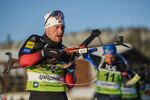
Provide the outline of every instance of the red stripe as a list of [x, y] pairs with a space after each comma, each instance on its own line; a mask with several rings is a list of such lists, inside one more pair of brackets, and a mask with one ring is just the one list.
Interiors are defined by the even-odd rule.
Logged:
[[[65, 81], [66, 83], [75, 84], [76, 82], [76, 78], [74, 73], [67, 72], [66, 74]], [[69, 89], [73, 88], [75, 86], [73, 85], [67, 85]]]
[[19, 57], [19, 63], [20, 67], [25, 67], [30, 66], [35, 64], [43, 58], [41, 54], [41, 51], [31, 54], [24, 54]]

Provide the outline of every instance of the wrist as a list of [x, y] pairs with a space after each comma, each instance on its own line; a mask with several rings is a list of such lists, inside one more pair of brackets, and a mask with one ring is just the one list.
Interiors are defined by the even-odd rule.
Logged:
[[75, 65], [76, 64], [72, 65], [71, 66], [66, 68], [69, 73], [70, 71], [70, 73], [75, 71], [76, 67]]
[[72, 69], [66, 68], [68, 72], [71, 72], [69, 73], [74, 72], [75, 69]]

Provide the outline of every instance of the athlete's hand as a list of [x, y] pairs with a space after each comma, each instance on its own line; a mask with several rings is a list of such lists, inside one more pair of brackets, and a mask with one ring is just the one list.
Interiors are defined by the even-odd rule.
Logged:
[[42, 53], [44, 54], [41, 54], [45, 57], [49, 57], [50, 59], [55, 58], [57, 60], [67, 62], [70, 56], [65, 52], [63, 51], [58, 50], [60, 49], [48, 48], [49, 47], [45, 48], [41, 51], [44, 51]]
[[48, 57], [52, 59], [53, 58], [55, 58], [57, 60], [61, 60], [63, 55], [65, 54], [57, 49], [51, 48], [44, 48], [43, 51], [43, 55], [44, 57]]

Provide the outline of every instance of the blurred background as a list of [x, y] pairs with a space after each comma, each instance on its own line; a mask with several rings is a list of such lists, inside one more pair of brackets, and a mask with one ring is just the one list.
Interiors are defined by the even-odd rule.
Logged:
[[[57, 1], [49, 0], [0, 0], [0, 37], [1, 35], [0, 44], [0, 99], [5, 97], [9, 100], [28, 100], [29, 93], [25, 92], [26, 80], [26, 73], [25, 69], [13, 69], [7, 74], [2, 74], [2, 73], [7, 65], [8, 57], [5, 53], [11, 51], [14, 58], [18, 58], [18, 54], [19, 50], [25, 41], [31, 34], [44, 35], [44, 18], [45, 14], [57, 9], [63, 11], [65, 16], [65, 22], [66, 26], [63, 40], [63, 44], [69, 47], [77, 46], [89, 36], [92, 30], [97, 29], [101, 30], [102, 34], [100, 35], [102, 43], [106, 43], [118, 40], [118, 36], [124, 36], [124, 42], [132, 48], [118, 47], [118, 52], [122, 54], [131, 58], [133, 66], [133, 68], [137, 69], [140, 74], [145, 78], [150, 76], [149, 71], [150, 73], [150, 14], [149, 7], [150, 1], [148, 0], [84, 0], [77, 0], [73, 1], [67, 0], [59, 0]], [[77, 79], [78, 79], [77, 83], [82, 83], [90, 81], [95, 78], [95, 72], [93, 66], [81, 58], [79, 58], [76, 62], [79, 67], [76, 69]], [[92, 100], [94, 93], [94, 83], [82, 86], [76, 86], [71, 90], [67, 90], [69, 98], [69, 100]], [[150, 81], [146, 78], [140, 83], [146, 84], [144, 92], [143, 100], [149, 98], [150, 92]], [[90, 45], [98, 44], [100, 43], [98, 38], [95, 38]], [[102, 51], [100, 47], [97, 55]], [[15, 96], [17, 92], [18, 96]]]

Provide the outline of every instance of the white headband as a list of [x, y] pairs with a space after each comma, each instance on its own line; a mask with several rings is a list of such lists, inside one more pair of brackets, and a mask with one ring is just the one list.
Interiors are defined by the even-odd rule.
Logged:
[[51, 16], [49, 15], [53, 12], [46, 14], [45, 17], [45, 29], [52, 26], [59, 24], [65, 25], [64, 18], [61, 17], [65, 17], [63, 16], [58, 14], [57, 16]]

